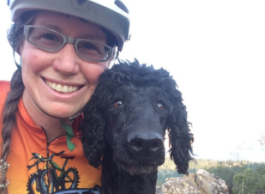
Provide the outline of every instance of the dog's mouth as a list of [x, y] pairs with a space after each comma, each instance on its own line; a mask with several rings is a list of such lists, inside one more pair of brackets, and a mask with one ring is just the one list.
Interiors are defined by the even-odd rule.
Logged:
[[152, 160], [147, 159], [143, 160], [125, 160], [114, 156], [114, 159], [119, 168], [127, 172], [131, 175], [139, 175], [152, 173], [157, 171], [158, 166], [162, 165], [164, 162], [164, 156], [162, 157], [153, 158]]
[[140, 164], [136, 165], [137, 164], [132, 164], [118, 163], [119, 168], [120, 168], [125, 171], [129, 173], [131, 175], [138, 175], [149, 174], [153, 172], [156, 172], [158, 167], [158, 165], [144, 165]]

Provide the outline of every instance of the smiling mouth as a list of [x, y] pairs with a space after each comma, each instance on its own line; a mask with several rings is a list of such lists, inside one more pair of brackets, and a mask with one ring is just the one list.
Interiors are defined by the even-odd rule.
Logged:
[[56, 83], [45, 80], [46, 84], [52, 89], [58, 92], [65, 93], [71, 93], [76, 91], [80, 89], [82, 87], [73, 86], [69, 86], [65, 85], [57, 84]]

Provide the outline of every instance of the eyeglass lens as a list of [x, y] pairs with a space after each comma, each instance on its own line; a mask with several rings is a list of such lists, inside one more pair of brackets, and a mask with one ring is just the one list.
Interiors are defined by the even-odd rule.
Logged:
[[[27, 31], [28, 41], [32, 44], [44, 50], [51, 52], [56, 52], [60, 50], [67, 42], [67, 37], [55, 31], [46, 28], [38, 27], [31, 26]], [[76, 51], [80, 58], [87, 60], [104, 61], [108, 59], [111, 52], [111, 48], [104, 44], [89, 40], [85, 39], [77, 39], [74, 44]]]

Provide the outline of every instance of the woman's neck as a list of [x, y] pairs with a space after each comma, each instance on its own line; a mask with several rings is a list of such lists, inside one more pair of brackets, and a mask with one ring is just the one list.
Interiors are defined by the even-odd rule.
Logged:
[[[31, 102], [30, 103], [27, 99], [26, 101], [23, 93], [23, 102], [25, 107], [28, 112], [28, 113], [36, 126], [39, 126], [43, 128], [46, 134], [48, 143], [49, 143], [55, 139], [66, 134], [66, 131], [62, 128], [61, 123], [59, 118], [55, 118], [51, 116], [50, 116], [44, 112], [31, 100]], [[67, 118], [64, 122], [70, 125], [72, 124], [72, 121], [68, 121]]]

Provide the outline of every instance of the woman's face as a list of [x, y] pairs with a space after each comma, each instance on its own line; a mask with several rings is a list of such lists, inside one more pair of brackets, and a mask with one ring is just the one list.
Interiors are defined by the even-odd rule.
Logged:
[[[28, 111], [33, 113], [32, 109], [36, 109], [37, 113], [39, 108], [50, 115], [61, 118], [68, 118], [81, 110], [88, 101], [95, 90], [99, 76], [109, 65], [109, 61], [105, 62], [90, 62], [79, 58], [73, 45], [67, 44], [59, 51], [55, 53], [44, 51], [36, 47], [25, 40], [20, 50], [22, 62], [22, 76], [25, 87], [25, 90], [23, 94], [23, 101]], [[33, 25], [43, 26], [57, 31], [71, 38], [92, 39], [106, 44], [106, 38], [104, 33], [101, 28], [91, 23], [79, 19], [75, 17], [47, 11], [43, 11], [38, 13], [35, 17], [32, 24]]]

